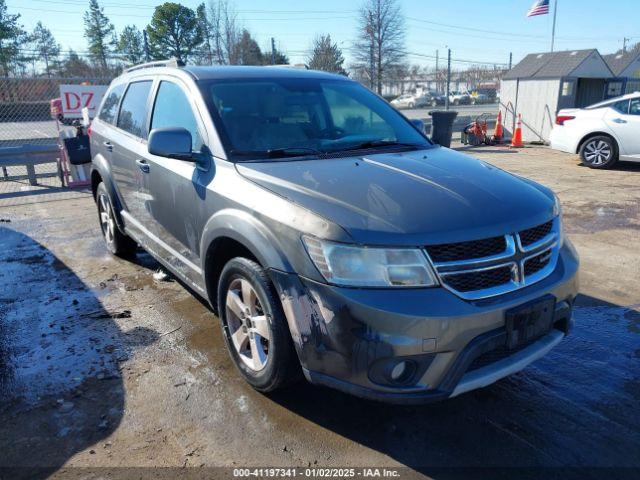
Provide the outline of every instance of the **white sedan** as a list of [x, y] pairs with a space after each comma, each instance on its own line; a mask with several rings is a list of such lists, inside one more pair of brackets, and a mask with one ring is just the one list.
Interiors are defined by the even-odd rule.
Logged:
[[614, 165], [617, 160], [631, 160], [640, 161], [640, 91], [605, 101], [582, 109], [563, 109], [558, 112], [555, 125], [550, 136], [551, 148], [571, 153], [578, 153], [585, 164], [592, 168], [608, 168]]

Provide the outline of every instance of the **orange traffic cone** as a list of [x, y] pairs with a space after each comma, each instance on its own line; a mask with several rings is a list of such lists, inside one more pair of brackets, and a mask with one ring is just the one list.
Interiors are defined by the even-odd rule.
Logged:
[[518, 119], [516, 124], [516, 128], [512, 138], [511, 147], [513, 148], [517, 148], [524, 147], [524, 144], [522, 140], [522, 125], [521, 114], [518, 114]]
[[493, 136], [493, 140], [498, 143], [500, 143], [502, 139], [503, 135], [502, 115], [500, 109], [497, 116], [497, 120]]

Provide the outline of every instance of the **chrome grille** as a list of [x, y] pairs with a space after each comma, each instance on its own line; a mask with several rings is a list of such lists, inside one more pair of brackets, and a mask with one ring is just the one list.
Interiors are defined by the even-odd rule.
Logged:
[[546, 237], [551, 233], [553, 226], [553, 221], [549, 221], [541, 225], [519, 232], [519, 236], [522, 247], [528, 247], [538, 242]]
[[467, 292], [495, 287], [510, 282], [512, 277], [512, 265], [506, 265], [501, 267], [493, 268], [481, 271], [475, 271], [456, 273], [448, 275], [443, 275], [448, 285], [460, 292]]
[[506, 248], [506, 242], [504, 236], [472, 241], [427, 246], [427, 250], [430, 257], [434, 262], [449, 262], [469, 259], [486, 257], [502, 253]]
[[524, 265], [524, 275], [527, 276], [532, 275], [538, 272], [548, 265], [551, 259], [552, 255], [552, 251], [549, 249], [535, 256], [525, 260]]
[[559, 250], [560, 228], [559, 217], [528, 229], [498, 237], [445, 244], [428, 245], [424, 249], [431, 260], [443, 286], [462, 298], [469, 300], [476, 300], [510, 292], [539, 281], [551, 273], [555, 267]]

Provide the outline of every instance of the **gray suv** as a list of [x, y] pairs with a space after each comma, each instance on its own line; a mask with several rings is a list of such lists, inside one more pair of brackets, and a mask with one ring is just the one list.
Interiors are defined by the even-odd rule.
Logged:
[[135, 66], [113, 81], [91, 126], [92, 184], [107, 248], [115, 255], [131, 255], [139, 244], [184, 283], [208, 301], [219, 316], [227, 348], [241, 375], [258, 391], [272, 391], [304, 375], [310, 382], [383, 401], [415, 403], [455, 396], [519, 371], [557, 345], [572, 327], [571, 313], [578, 286], [578, 258], [572, 244], [563, 234], [559, 201], [549, 189], [457, 152], [433, 144], [419, 128], [366, 88], [344, 77], [320, 72], [262, 67], [188, 67], [164, 62]]

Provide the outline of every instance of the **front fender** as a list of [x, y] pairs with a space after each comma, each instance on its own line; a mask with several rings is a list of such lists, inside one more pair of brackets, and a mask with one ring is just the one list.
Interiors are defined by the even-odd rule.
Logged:
[[123, 203], [116, 185], [113, 179], [111, 168], [109, 163], [101, 154], [97, 154], [92, 158], [91, 177], [93, 179], [94, 172], [98, 173], [108, 192], [113, 206], [116, 223], [120, 231], [124, 232], [124, 223], [120, 214], [120, 213], [123, 208]]
[[209, 247], [218, 239], [225, 237], [235, 240], [245, 246], [258, 260], [264, 268], [271, 268], [287, 272], [293, 271], [290, 263], [283, 253], [283, 248], [280, 248], [280, 242], [261, 221], [244, 211], [230, 208], [221, 210], [210, 218], [204, 228], [200, 247], [201, 259], [205, 260]]

